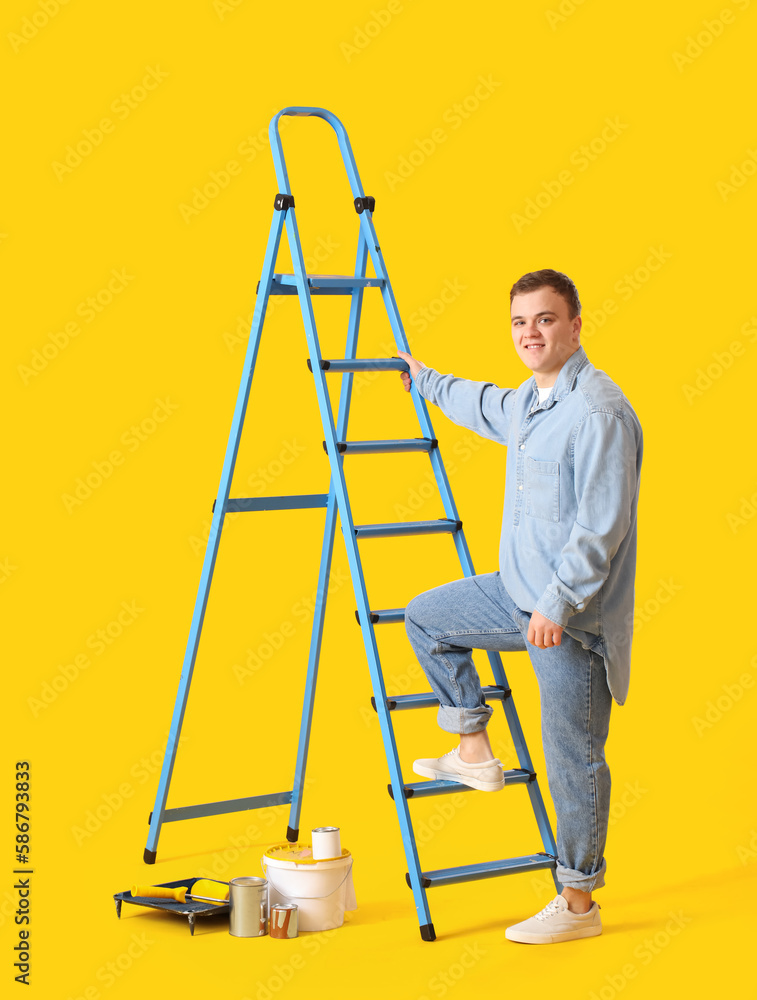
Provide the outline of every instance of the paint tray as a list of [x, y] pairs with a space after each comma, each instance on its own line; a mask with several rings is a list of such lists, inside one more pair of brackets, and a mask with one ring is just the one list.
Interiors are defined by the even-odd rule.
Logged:
[[[228, 914], [230, 910], [230, 904], [211, 904], [206, 902], [188, 900], [183, 903], [169, 899], [133, 896], [130, 890], [114, 894], [117, 915], [120, 919], [122, 903], [128, 903], [178, 914], [187, 918], [191, 934], [194, 934], [196, 917], [217, 914]], [[191, 887], [197, 882], [208, 878], [206, 877], [198, 877], [162, 883], [153, 883], [157, 886], [172, 888], [184, 887], [191, 891]]]

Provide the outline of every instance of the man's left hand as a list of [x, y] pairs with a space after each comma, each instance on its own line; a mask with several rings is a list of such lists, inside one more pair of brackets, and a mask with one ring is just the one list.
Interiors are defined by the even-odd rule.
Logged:
[[534, 611], [531, 616], [527, 637], [528, 641], [539, 648], [548, 648], [560, 645], [563, 628], [550, 620], [537, 611]]

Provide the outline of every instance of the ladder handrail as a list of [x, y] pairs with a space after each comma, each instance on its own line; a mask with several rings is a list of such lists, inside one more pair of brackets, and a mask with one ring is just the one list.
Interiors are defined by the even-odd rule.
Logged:
[[292, 194], [290, 187], [278, 125], [279, 120], [282, 116], [303, 117], [319, 117], [327, 121], [336, 132], [342, 156], [354, 198], [360, 197], [364, 195], [355, 160], [346, 130], [336, 115], [323, 108], [299, 106], [288, 106], [274, 115], [269, 125], [269, 140], [274, 162], [280, 193]]

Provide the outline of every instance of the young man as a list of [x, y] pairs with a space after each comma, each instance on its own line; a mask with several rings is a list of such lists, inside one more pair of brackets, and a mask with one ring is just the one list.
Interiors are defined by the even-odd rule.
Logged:
[[460, 745], [439, 758], [416, 760], [413, 771], [428, 778], [454, 780], [489, 792], [503, 788], [502, 762], [494, 756], [485, 728], [493, 711], [484, 698], [470, 650], [528, 651], [539, 684], [544, 748], [549, 786], [556, 813], [557, 877], [564, 889], [541, 912], [505, 931], [509, 941], [547, 943], [601, 934], [601, 917], [591, 892], [604, 885], [606, 840], [610, 799], [610, 775], [604, 753], [612, 699], [623, 705], [628, 691], [636, 552], [636, 518], [642, 451], [642, 433], [638, 418], [617, 384], [590, 363], [580, 343], [580, 303], [574, 283], [563, 273], [546, 269], [523, 275], [511, 289], [511, 325], [516, 354], [533, 374], [515, 390], [441, 374], [402, 351], [410, 371], [401, 375], [406, 391], [414, 381], [418, 392], [457, 423], [508, 447], [503, 520], [498, 572], [461, 579], [420, 594], [407, 605], [405, 630], [439, 702], [438, 723], [443, 730], [460, 735]]

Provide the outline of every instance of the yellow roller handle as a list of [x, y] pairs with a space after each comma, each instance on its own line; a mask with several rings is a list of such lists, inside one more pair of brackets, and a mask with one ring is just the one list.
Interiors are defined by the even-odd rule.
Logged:
[[222, 904], [228, 901], [229, 891], [228, 886], [211, 880], [200, 879], [194, 883], [191, 889], [184, 887], [176, 887], [133, 885], [131, 891], [132, 896], [172, 899], [184, 904], [187, 898]]
[[151, 898], [164, 898], [173, 899], [182, 903], [186, 901], [187, 887], [177, 887], [173, 888], [169, 887], [159, 886], [133, 885], [131, 891], [132, 896], [137, 896]]

